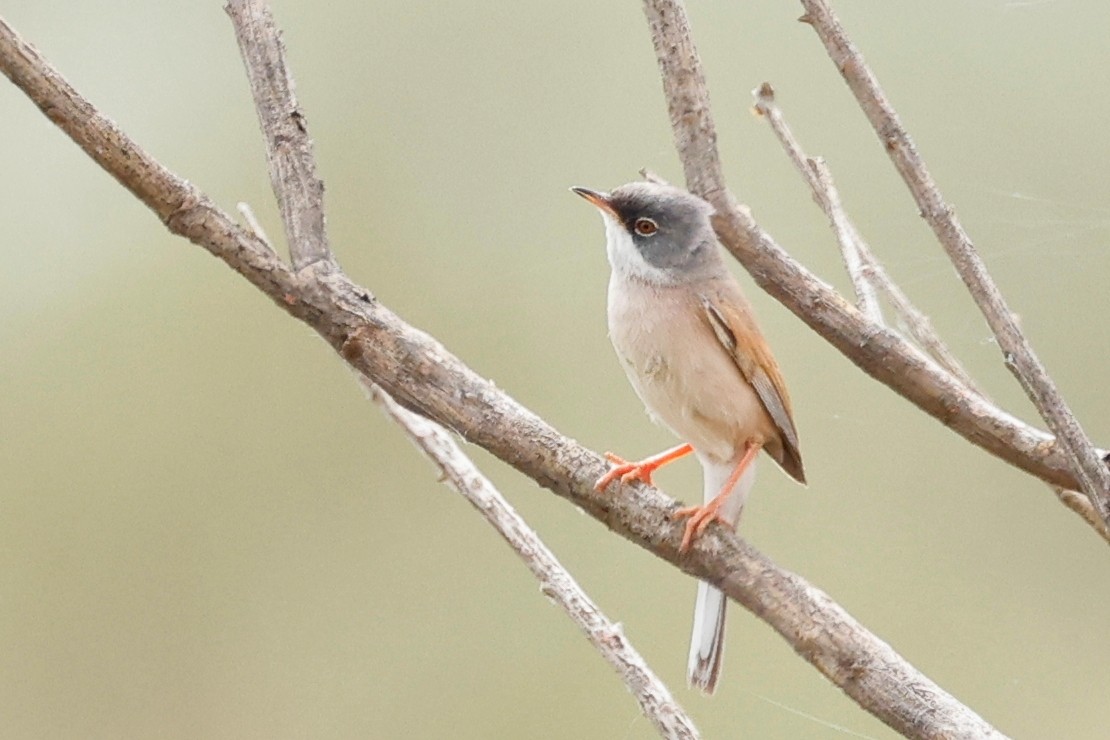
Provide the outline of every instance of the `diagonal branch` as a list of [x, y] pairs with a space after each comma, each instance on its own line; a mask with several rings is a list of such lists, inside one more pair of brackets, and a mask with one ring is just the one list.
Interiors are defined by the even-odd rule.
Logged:
[[1073, 473], [1104, 522], [1110, 525], [1110, 471], [1086, 435], [1027, 339], [951, 206], [946, 202], [895, 111], [859, 51], [854, 47], [826, 0], [801, 0], [807, 14], [802, 19], [813, 27], [879, 137], [896, 168], [910, 190], [923, 218], [928, 222], [987, 321], [1003, 354], [1005, 362], [1063, 447]]
[[[927, 738], [1001, 737], [992, 727], [929, 680], [817, 588], [778, 566], [727, 529], [713, 525], [686, 556], [678, 555], [682, 527], [670, 521], [677, 504], [656, 489], [640, 485], [623, 487], [616, 495], [595, 492], [592, 483], [608, 468], [600, 456], [564, 436], [465, 365], [426, 334], [408, 325], [338, 270], [324, 269], [295, 273], [199, 191], [161, 166], [86, 101], [30, 46], [0, 20], [0, 69], [91, 156], [154, 211], [170, 228], [222, 259], [291, 315], [311, 326], [353, 366], [405, 406], [474, 442], [607, 525], [612, 530], [693, 576], [709, 581], [774, 628], [807, 660], [869, 711], [905, 735]], [[1042, 449], [1038, 464], [1050, 471]], [[318, 279], [301, 279], [314, 272]]]
[[[815, 200], [834, 225], [834, 230], [844, 252], [854, 251], [858, 256], [858, 265], [844, 257], [854, 284], [863, 283], [876, 285], [885, 295], [904, 322], [911, 336], [937, 362], [970, 389], [984, 395], [964, 368], [933, 328], [930, 319], [914, 305], [886, 271], [844, 211], [826, 164], [822, 160], [809, 158], [796, 138], [775, 98], [771, 84], [764, 83], [753, 92], [755, 96], [754, 110], [766, 119], [790, 160], [810, 187]], [[863, 310], [863, 289], [857, 286], [856, 291], [861, 303], [861, 309], [872, 321], [883, 322], [877, 307], [871, 311]]]
[[437, 467], [444, 482], [463, 497], [490, 523], [521, 559], [541, 584], [541, 591], [558, 605], [586, 635], [590, 642], [617, 673], [640, 705], [641, 710], [662, 737], [680, 740], [695, 740], [700, 736], [693, 722], [625, 636], [619, 624], [612, 622], [589, 597], [543, 542], [464, 453], [446, 430], [434, 422], [403, 408], [364, 376], [359, 375], [358, 379], [375, 403], [402, 428], [410, 439]]
[[[934, 359], [969, 388], [986, 397], [935, 331], [928, 317], [915, 306], [888, 274], [849, 220], [849, 236], [860, 253], [867, 270], [867, 276], [874, 280], [903, 320], [906, 328], [917, 343]], [[790, 129], [780, 108], [775, 101], [770, 85], [764, 83], [756, 92], [755, 112], [766, 117], [788, 156], [813, 190], [815, 199], [822, 208], [836, 207], [836, 199], [823, 197], [822, 188], [832, 188], [831, 175], [824, 181], [808, 164], [817, 161], [808, 158]], [[1103, 539], [1110, 543], [1110, 527], [1102, 520], [1087, 496], [1056, 486], [1050, 486], [1061, 502], [1084, 519]]]
[[682, 4], [676, 0], [645, 0], [644, 5], [659, 64], [676, 146], [689, 189], [707, 199], [715, 208], [714, 226], [723, 245], [736, 257], [759, 285], [863, 370], [975, 445], [1045, 481], [1071, 490], [1080, 485], [1054, 437], [1025, 423], [965, 387], [900, 335], [869, 320], [825, 282], [791, 258], [736, 200], [723, 181], [706, 85]]
[[807, 157], [786, 123], [775, 101], [773, 89], [769, 83], [765, 82], [752, 91], [755, 98], [753, 112], [767, 120], [791, 161], [810, 187], [815, 201], [826, 215], [840, 247], [847, 271], [857, 298], [857, 308], [870, 320], [879, 324], [884, 323], [881, 309], [872, 279], [867, 272], [872, 269], [865, 258], [866, 245], [843, 209], [838, 192], [832, 183], [831, 176], [823, 160]]

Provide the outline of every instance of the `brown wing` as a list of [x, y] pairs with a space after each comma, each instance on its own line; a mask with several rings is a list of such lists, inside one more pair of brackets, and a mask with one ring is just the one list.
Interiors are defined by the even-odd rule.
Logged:
[[[734, 301], [720, 300], [720, 296], [703, 295], [702, 300], [708, 322], [718, 340], [731, 357], [743, 376], [753, 387], [781, 436], [784, 458], [779, 462], [784, 471], [801, 483], [806, 483], [789, 396], [778, 365], [749, 311], [742, 311], [733, 305]], [[738, 336], [743, 343], [738, 347]], [[737, 299], [744, 300], [738, 294]]]

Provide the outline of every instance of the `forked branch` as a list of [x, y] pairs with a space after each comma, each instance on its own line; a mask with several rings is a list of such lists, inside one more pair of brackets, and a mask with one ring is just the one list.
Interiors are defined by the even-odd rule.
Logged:
[[1063, 448], [1070, 470], [1104, 523], [1110, 525], [1110, 472], [1103, 458], [1105, 454], [1095, 449], [1022, 331], [952, 207], [945, 200], [894, 109], [862, 55], [850, 40], [826, 0], [800, 0], [807, 13], [802, 19], [814, 28], [833, 62], [844, 78], [913, 196], [922, 216], [930, 226], [983, 314], [995, 337], [1007, 367], [1015, 376]]
[[972, 443], [1048, 483], [1070, 490], [1080, 487], [1069, 460], [1054, 437], [1014, 417], [965, 386], [899, 334], [869, 320], [834, 289], [788, 255], [736, 200], [723, 179], [706, 84], [683, 5], [679, 0], [643, 0], [660, 69], [677, 150], [689, 189], [707, 199], [715, 208], [714, 226], [723, 245], [741, 262], [759, 286], [772, 295], [867, 374], [880, 381]]

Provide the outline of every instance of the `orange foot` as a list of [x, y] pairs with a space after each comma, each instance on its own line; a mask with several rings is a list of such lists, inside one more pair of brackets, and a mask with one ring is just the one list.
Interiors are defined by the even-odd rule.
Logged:
[[713, 520], [728, 524], [727, 520], [718, 512], [725, 498], [717, 497], [704, 506], [692, 506], [681, 508], [675, 511], [671, 518], [675, 520], [688, 517], [685, 527], [683, 538], [679, 549], [679, 553], [686, 553], [690, 548], [695, 538], [700, 536]]
[[672, 516], [673, 520], [689, 516], [678, 552], [685, 553], [689, 550], [695, 538], [700, 536], [713, 521], [720, 521], [726, 524], [733, 525], [719, 513], [725, 503], [733, 493], [734, 488], [747, 468], [757, 455], [761, 447], [758, 443], [748, 442], [745, 446], [745, 451], [720, 491], [715, 497], [703, 506], [691, 506], [676, 510]]
[[683, 444], [654, 456], [649, 457], [639, 462], [630, 462], [610, 452], [605, 452], [605, 458], [614, 466], [595, 483], [594, 490], [601, 491], [619, 477], [622, 483], [629, 483], [635, 480], [639, 480], [649, 485], [653, 485], [652, 474], [659, 468], [692, 452], [693, 448], [688, 444]]

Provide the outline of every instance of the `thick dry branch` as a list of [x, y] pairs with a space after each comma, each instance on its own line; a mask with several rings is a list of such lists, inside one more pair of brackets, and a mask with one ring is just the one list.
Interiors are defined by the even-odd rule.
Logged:
[[541, 584], [541, 591], [558, 605], [585, 634], [589, 641], [615, 670], [639, 704], [643, 713], [662, 737], [678, 740], [695, 740], [700, 736], [693, 722], [625, 636], [620, 625], [609, 620], [535, 533], [466, 455], [443, 427], [402, 407], [363, 375], [358, 379], [370, 396], [405, 432], [412, 442], [429, 458], [439, 471], [441, 480], [467, 500], [513, 549]]
[[802, 19], [812, 26], [853, 93], [895, 166], [910, 190], [922, 216], [928, 223], [982, 312], [995, 336], [1006, 365], [1016, 377], [1044, 420], [1060, 441], [1075, 477], [1105, 523], [1110, 524], [1110, 472], [1063, 398], [1051, 377], [1036, 355], [951, 206], [946, 202], [895, 111], [860, 53], [852, 43], [825, 0], [801, 0], [806, 12]]
[[307, 132], [307, 121], [295, 98], [293, 78], [285, 63], [283, 44], [268, 6], [258, 0], [230, 0], [225, 8], [232, 21], [247, 74], [266, 145], [272, 188], [278, 202], [294, 269], [299, 270], [316, 262], [331, 260], [322, 201], [324, 186], [317, 174], [312, 142]]
[[791, 257], [754, 220], [729, 191], [722, 176], [707, 91], [682, 5], [672, 0], [645, 0], [645, 9], [661, 71], [677, 149], [689, 188], [715, 206], [714, 226], [723, 245], [737, 258], [758, 284], [863, 370], [977, 446], [1045, 481], [1071, 490], [1080, 485], [1054, 437], [1025, 423], [968, 389], [896, 332], [868, 320], [840, 294]]
[[[799, 577], [780, 568], [727, 529], [714, 524], [685, 556], [678, 553], [683, 527], [670, 519], [677, 504], [653, 487], [624, 485], [617, 493], [596, 493], [592, 484], [608, 467], [600, 456], [564, 436], [446, 351], [438, 342], [403, 321], [339, 271], [319, 262], [298, 273], [276, 259], [257, 237], [243, 229], [195, 188], [163, 168], [75, 92], [37, 53], [0, 20], [0, 68], [83, 149], [161, 217], [172, 231], [186, 237], [225, 261], [291, 315], [311, 326], [358, 371], [370, 378], [404, 406], [449, 428], [578, 506], [616, 532], [693, 576], [709, 581], [772, 626], [808, 661], [883, 721], [912, 737], [1001, 737], [994, 729], [924, 676], [826, 596]], [[1044, 457], [1037, 464], [1049, 471]]]

